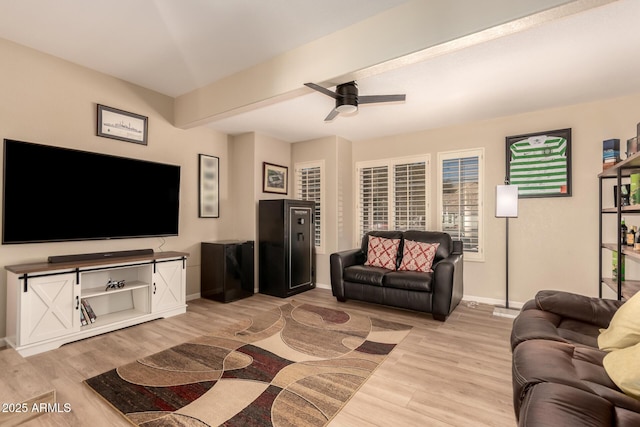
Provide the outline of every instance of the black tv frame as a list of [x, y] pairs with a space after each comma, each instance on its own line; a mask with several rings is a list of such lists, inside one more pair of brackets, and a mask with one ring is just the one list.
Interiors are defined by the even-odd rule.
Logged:
[[3, 155], [2, 244], [36, 243], [177, 236], [179, 231], [180, 207], [180, 187], [181, 167], [176, 165], [8, 139], [4, 139]]

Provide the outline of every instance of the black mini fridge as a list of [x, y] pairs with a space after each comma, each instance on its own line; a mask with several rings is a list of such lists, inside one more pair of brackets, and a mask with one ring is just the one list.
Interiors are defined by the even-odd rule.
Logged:
[[229, 302], [248, 297], [254, 294], [254, 241], [243, 241], [227, 240], [229, 241], [201, 242], [201, 297], [222, 302]]
[[281, 199], [277, 200], [259, 200], [259, 292], [280, 297], [285, 297], [311, 289], [315, 287], [314, 239], [315, 231], [313, 214], [315, 205], [313, 201]]

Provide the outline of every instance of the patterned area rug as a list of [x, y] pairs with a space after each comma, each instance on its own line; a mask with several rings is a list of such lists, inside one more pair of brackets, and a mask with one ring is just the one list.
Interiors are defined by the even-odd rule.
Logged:
[[214, 335], [206, 335], [86, 380], [87, 384], [134, 424], [147, 427], [156, 426], [324, 426], [332, 419], [387, 356], [410, 332], [410, 326], [345, 311], [292, 302]]

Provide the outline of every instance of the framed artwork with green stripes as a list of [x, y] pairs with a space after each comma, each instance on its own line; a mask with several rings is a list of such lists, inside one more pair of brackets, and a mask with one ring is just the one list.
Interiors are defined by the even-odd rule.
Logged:
[[571, 196], [571, 128], [512, 136], [506, 137], [506, 168], [507, 174], [506, 178], [509, 184], [518, 186], [518, 193], [520, 198], [546, 197], [566, 197]]

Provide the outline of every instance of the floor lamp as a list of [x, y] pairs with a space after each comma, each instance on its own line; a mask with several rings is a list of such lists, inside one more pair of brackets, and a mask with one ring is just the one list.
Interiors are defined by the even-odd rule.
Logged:
[[505, 251], [506, 255], [506, 269], [505, 282], [506, 286], [505, 307], [496, 307], [493, 314], [497, 316], [508, 317], [516, 317], [520, 310], [514, 310], [509, 308], [509, 218], [516, 218], [518, 215], [518, 186], [514, 185], [498, 185], [496, 188], [496, 211], [495, 216], [498, 218], [505, 218], [506, 222], [506, 247]]

